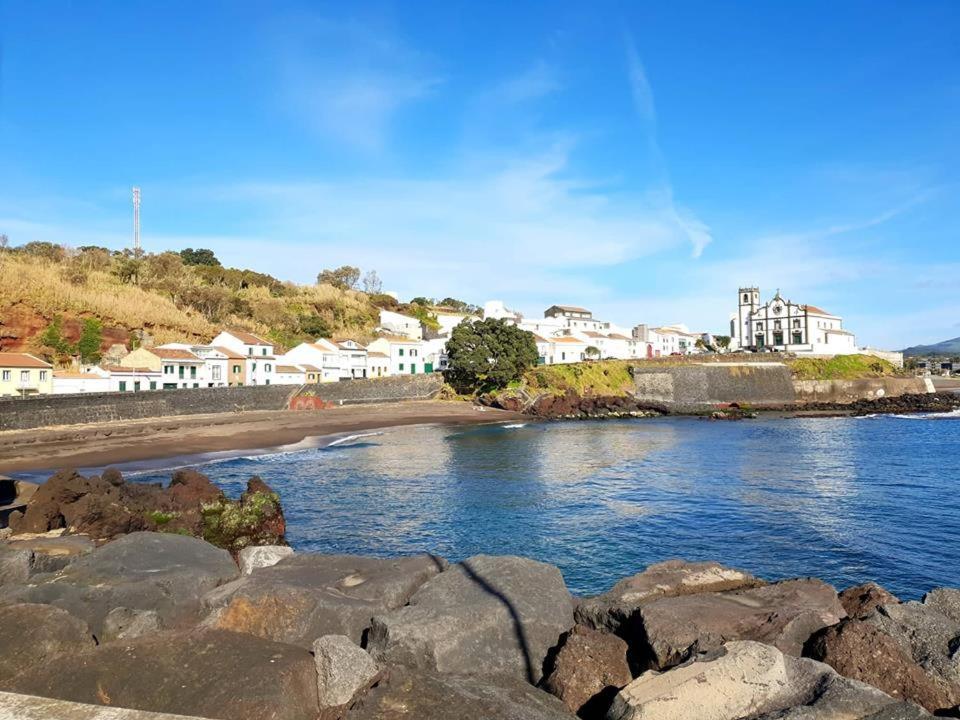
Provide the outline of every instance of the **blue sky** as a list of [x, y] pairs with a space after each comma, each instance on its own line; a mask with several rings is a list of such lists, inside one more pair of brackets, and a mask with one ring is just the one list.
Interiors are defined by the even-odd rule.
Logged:
[[555, 302], [584, 305], [621, 324], [684, 322], [696, 329], [724, 331], [740, 285], [749, 284], [842, 314], [861, 344], [896, 347], [960, 336], [960, 2], [944, 1], [579, 3], [417, 2], [346, 3], [178, 2], [0, 2], [0, 229], [16, 244], [37, 240], [122, 247], [130, 240], [130, 186], [143, 187], [143, 243], [148, 250], [212, 247], [223, 262], [309, 283], [320, 269], [348, 263], [375, 270], [400, 295], [456, 296], [476, 303], [495, 298], [532, 314]]

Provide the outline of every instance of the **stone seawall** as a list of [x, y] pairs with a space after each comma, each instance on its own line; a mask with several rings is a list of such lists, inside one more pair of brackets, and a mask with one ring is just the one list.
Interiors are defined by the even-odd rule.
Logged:
[[859, 401], [935, 392], [932, 384], [922, 378], [872, 378], [853, 380], [794, 380], [788, 366], [777, 363], [689, 365], [669, 367], [633, 366], [634, 388], [632, 393], [637, 400], [675, 412], [698, 412], [733, 403], [759, 408], [776, 408], [818, 403], [852, 404]]
[[272, 385], [262, 386], [158, 390], [133, 393], [91, 393], [64, 395], [44, 395], [25, 398], [0, 399], [0, 430], [21, 430], [52, 426], [165, 417], [169, 416], [237, 412], [256, 410], [280, 410], [286, 408], [290, 398], [299, 388], [295, 386]]
[[432, 399], [439, 393], [443, 385], [442, 374], [433, 374], [401, 376], [304, 386], [291, 398], [290, 408], [296, 410], [322, 409], [334, 405], [338, 405]]

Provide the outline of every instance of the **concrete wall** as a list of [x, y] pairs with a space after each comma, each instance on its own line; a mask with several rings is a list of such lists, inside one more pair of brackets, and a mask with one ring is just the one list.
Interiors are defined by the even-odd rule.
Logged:
[[632, 367], [635, 387], [633, 394], [640, 400], [679, 412], [698, 412], [731, 402], [758, 408], [786, 406], [817, 402], [850, 403], [863, 399], [934, 392], [932, 384], [919, 378], [882, 378], [855, 380], [804, 381], [793, 380], [789, 367], [776, 363], [717, 364], [664, 366], [659, 367], [637, 366]]
[[633, 367], [635, 387], [634, 394], [639, 400], [662, 405], [679, 412], [694, 412], [729, 403], [742, 403], [757, 407], [793, 404], [795, 397], [791, 374], [785, 365], [772, 363], [751, 363], [747, 364], [725, 364], [685, 365], [654, 367]]
[[818, 402], [849, 403], [864, 399], [876, 399], [882, 397], [894, 397], [906, 394], [921, 394], [935, 391], [932, 384], [929, 380], [921, 378], [870, 378], [872, 379], [819, 381], [813, 380], [802, 380], [794, 381], [797, 403]]
[[429, 399], [435, 397], [443, 385], [443, 378], [439, 373], [428, 374], [395, 376], [363, 380], [307, 385], [300, 388], [291, 402], [291, 409], [313, 409], [333, 405]]
[[20, 399], [0, 399], [0, 430], [16, 430], [61, 425], [129, 420], [184, 415], [262, 410], [278, 410], [286, 408], [290, 398], [300, 388], [296, 386], [258, 386], [161, 390], [133, 393], [87, 393], [72, 395], [57, 395], [37, 396]]

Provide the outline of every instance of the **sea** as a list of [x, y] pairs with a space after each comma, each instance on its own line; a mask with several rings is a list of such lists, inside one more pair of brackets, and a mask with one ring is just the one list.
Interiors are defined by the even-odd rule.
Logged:
[[158, 464], [121, 466], [130, 481], [166, 482], [175, 466], [195, 467], [236, 498], [252, 475], [260, 476], [280, 494], [288, 525], [288, 539], [297, 551], [395, 556], [429, 551], [455, 561], [477, 554], [519, 554], [559, 566], [572, 593], [582, 596], [604, 592], [617, 580], [665, 559], [716, 560], [770, 580], [814, 575], [841, 588], [873, 579], [903, 599], [915, 599], [936, 586], [960, 586], [960, 414], [826, 418], [766, 418], [738, 421], [713, 421], [687, 417], [573, 422], [519, 422], [462, 427], [423, 425], [312, 439], [284, 449], [170, 459]]

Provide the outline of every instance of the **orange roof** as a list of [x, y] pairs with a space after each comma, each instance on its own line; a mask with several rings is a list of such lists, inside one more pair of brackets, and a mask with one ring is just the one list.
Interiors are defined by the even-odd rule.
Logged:
[[531, 333], [534, 338], [535, 342], [540, 343], [546, 343], [551, 342], [537, 333]]
[[608, 337], [601, 333], [593, 331], [584, 331], [583, 335], [584, 334], [592, 338], [596, 338], [605, 339]]
[[548, 311], [555, 308], [559, 310], [568, 312], [589, 313], [590, 311], [584, 308], [575, 306], [559, 305], [554, 305], [547, 309]]
[[300, 368], [295, 366], [285, 365], [279, 365], [275, 368], [277, 372], [286, 373], [301, 373], [306, 371]]
[[112, 374], [155, 374], [159, 375], [161, 371], [142, 367], [138, 367], [134, 368], [118, 366], [107, 366], [105, 365], [100, 368]]
[[234, 328], [230, 328], [225, 331], [227, 332], [248, 345], [263, 345], [268, 346], [272, 344], [253, 334], [243, 330]]
[[389, 355], [383, 353], [377, 352], [369, 352], [367, 357], [374, 358], [382, 358], [389, 359]]
[[632, 340], [633, 338], [617, 333], [611, 333], [608, 337], [612, 339], [623, 340]]
[[40, 368], [47, 369], [52, 368], [52, 365], [30, 354], [24, 353], [4, 353], [0, 352], [0, 367], [17, 368]]
[[308, 364], [303, 363], [301, 365], [306, 371], [311, 372], [317, 372], [319, 373], [323, 371], [315, 366]]
[[552, 342], [559, 342], [575, 344], [586, 344], [585, 342], [572, 337], [558, 337], [552, 339]]
[[830, 313], [815, 306], [809, 305], [802, 306], [804, 310], [810, 313], [835, 317]]
[[75, 371], [54, 371], [53, 376], [55, 378], [68, 379], [87, 379], [106, 380], [106, 377], [94, 373]]
[[214, 350], [215, 350], [227, 356], [230, 360], [242, 359], [246, 359], [247, 356], [238, 353], [228, 348], [221, 346], [212, 346]]
[[180, 349], [155, 347], [148, 350], [158, 358], [170, 360], [181, 360], [202, 362], [198, 357], [189, 351]]

